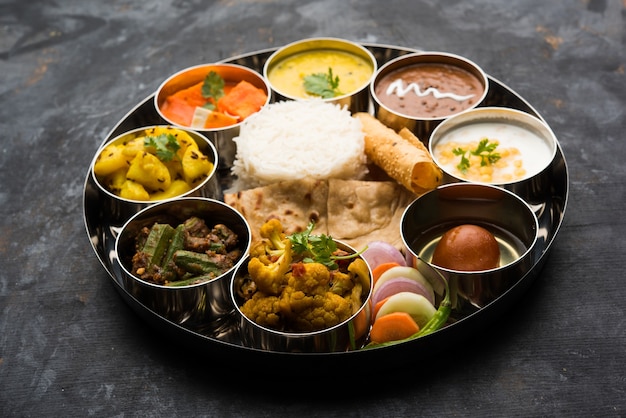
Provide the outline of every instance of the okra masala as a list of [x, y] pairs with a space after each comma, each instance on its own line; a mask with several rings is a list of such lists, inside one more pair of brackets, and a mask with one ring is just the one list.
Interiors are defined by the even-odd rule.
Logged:
[[237, 247], [238, 237], [232, 230], [223, 224], [219, 224], [209, 227], [203, 219], [196, 217], [191, 217], [175, 227], [166, 223], [156, 223], [149, 227], [143, 227], [135, 238], [135, 253], [132, 258], [132, 273], [144, 281], [165, 286], [184, 286], [196, 284], [208, 281], [220, 276], [232, 268], [242, 255], [241, 250]]

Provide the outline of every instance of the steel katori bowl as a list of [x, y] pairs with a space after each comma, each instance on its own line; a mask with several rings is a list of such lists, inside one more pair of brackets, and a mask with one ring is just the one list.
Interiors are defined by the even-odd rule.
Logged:
[[[236, 309], [238, 319], [241, 341], [249, 347], [265, 350], [284, 352], [322, 353], [329, 352], [341, 352], [359, 349], [366, 343], [371, 323], [371, 307], [370, 303], [372, 286], [372, 277], [371, 270], [366, 261], [359, 256], [367, 264], [369, 284], [367, 288], [364, 287], [361, 297], [361, 306], [348, 319], [334, 326], [310, 332], [300, 332], [274, 329], [268, 326], [260, 325], [248, 317], [242, 312], [241, 307], [246, 301], [241, 294], [242, 283], [249, 279], [248, 267], [250, 256], [240, 264], [234, 274], [230, 286], [230, 297]], [[356, 253], [355, 249], [340, 241], [336, 240], [337, 248], [352, 254]]]
[[[435, 163], [443, 170], [445, 182], [464, 182], [468, 181], [499, 186], [513, 192], [530, 204], [536, 204], [545, 201], [545, 196], [551, 187], [551, 177], [548, 169], [554, 160], [557, 149], [557, 138], [548, 125], [538, 118], [524, 111], [501, 107], [480, 107], [451, 117], [441, 123], [433, 130], [428, 143], [429, 150]], [[498, 160], [483, 166], [479, 157], [471, 155], [479, 141], [487, 139], [488, 143], [498, 144], [495, 150]], [[463, 156], [469, 164], [463, 171], [458, 167]], [[467, 151], [464, 155], [459, 150]]]
[[[263, 70], [263, 75], [268, 81], [272, 89], [275, 101], [318, 99], [347, 108], [353, 113], [368, 111], [370, 104], [369, 85], [377, 69], [378, 65], [375, 57], [368, 49], [357, 43], [342, 39], [327, 37], [319, 37], [300, 40], [286, 45], [278, 49], [266, 60]], [[330, 75], [328, 71], [332, 71], [333, 79], [338, 76], [339, 88], [345, 83], [347, 89], [342, 88], [336, 96], [324, 97], [314, 94], [308, 93], [304, 86], [305, 77], [313, 75]]]
[[235, 123], [225, 126], [208, 128], [201, 126], [196, 126], [190, 121], [184, 121], [164, 112], [164, 107], [169, 97], [181, 91], [203, 82], [211, 72], [218, 74], [224, 82], [226, 86], [235, 84], [244, 81], [263, 91], [267, 97], [261, 107], [269, 104], [271, 97], [271, 89], [265, 78], [255, 70], [238, 64], [222, 63], [211, 63], [193, 66], [183, 69], [167, 78], [158, 88], [154, 96], [154, 104], [157, 112], [162, 119], [172, 125], [196, 130], [210, 139], [217, 149], [222, 167], [227, 168], [231, 166], [236, 152], [236, 147], [232, 139], [238, 135], [240, 126], [245, 119], [240, 119]]
[[[538, 239], [539, 227], [537, 218], [531, 207], [520, 197], [504, 189], [491, 185], [471, 183], [451, 183], [439, 187], [417, 198], [406, 208], [401, 220], [401, 235], [410, 264], [418, 264], [419, 260], [427, 263], [442, 274], [449, 282], [452, 299], [458, 310], [469, 305], [478, 308], [484, 307], [502, 295], [527, 273], [533, 267], [532, 250]], [[455, 227], [468, 224], [481, 227], [489, 231], [496, 239], [500, 252], [499, 267], [482, 270], [468, 271], [455, 270], [433, 264], [433, 255], [443, 234]]]
[[[124, 224], [128, 219], [143, 209], [151, 205], [183, 197], [199, 197], [216, 198], [220, 196], [221, 190], [216, 174], [219, 163], [216, 147], [206, 137], [199, 133], [188, 129], [165, 125], [155, 125], [134, 129], [119, 135], [102, 145], [91, 163], [90, 171], [98, 190], [99, 195], [100, 209], [110, 225], [117, 228]], [[156, 128], [159, 133], [170, 133], [175, 136], [184, 135], [186, 141], [189, 137], [201, 152], [212, 164], [212, 168], [201, 181], [195, 182], [189, 190], [161, 198], [154, 198], [158, 195], [151, 195], [151, 199], [141, 199], [124, 197], [113, 191], [118, 185], [112, 187], [112, 183], [117, 183], [116, 177], [125, 180], [124, 172], [120, 174], [98, 175], [95, 167], [102, 155], [112, 146], [121, 146], [150, 135]], [[173, 161], [163, 163], [172, 167]]]
[[[229, 295], [230, 280], [234, 272], [245, 259], [251, 244], [251, 233], [250, 226], [242, 215], [231, 207], [220, 201], [206, 198], [192, 198], [188, 197], [160, 203], [147, 207], [132, 217], [122, 228], [115, 242], [116, 258], [121, 267], [124, 289], [149, 309], [177, 324], [199, 323], [206, 324], [217, 324], [234, 311]], [[173, 285], [159, 284], [143, 280], [133, 273], [133, 257], [137, 252], [137, 238], [144, 228], [151, 228], [155, 223], [168, 224], [174, 228], [191, 217], [198, 217], [204, 220], [209, 229], [221, 224], [233, 231], [237, 238], [234, 249], [239, 253], [239, 257], [232, 266], [213, 279], [199, 283], [180, 285], [172, 282]]]
[[374, 105], [374, 115], [387, 126], [397, 131], [406, 128], [412, 131], [425, 144], [433, 129], [444, 120], [452, 116], [481, 105], [488, 93], [489, 81], [482, 68], [472, 61], [462, 56], [443, 52], [418, 52], [403, 55], [389, 61], [378, 70], [370, 86], [370, 90]]

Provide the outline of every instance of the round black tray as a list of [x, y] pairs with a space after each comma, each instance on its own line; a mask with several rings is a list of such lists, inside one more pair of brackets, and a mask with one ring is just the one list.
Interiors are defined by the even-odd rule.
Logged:
[[[539, 221], [539, 239], [532, 253], [533, 267], [504, 294], [486, 306], [463, 317], [454, 323], [430, 335], [404, 343], [376, 349], [331, 353], [290, 353], [262, 350], [246, 347], [238, 337], [238, 330], [234, 319], [226, 318], [222, 323], [178, 325], [157, 314], [138, 301], [123, 287], [121, 270], [114, 251], [115, 241], [120, 225], [113, 225], [99, 202], [99, 194], [91, 172], [87, 174], [84, 187], [84, 223], [94, 251], [123, 299], [146, 321], [166, 338], [171, 338], [191, 349], [232, 365], [266, 365], [270, 367], [305, 367], [313, 373], [320, 373], [340, 367], [357, 367], [367, 363], [369, 368], [390, 368], [406, 364], [413, 359], [435, 354], [467, 338], [473, 333], [485, 327], [521, 297], [541, 272], [564, 217], [568, 196], [568, 168], [561, 148], [558, 143], [556, 156], [547, 171], [551, 187], [543, 192], [543, 202], [532, 204]], [[152, 94], [124, 116], [105, 138], [102, 144], [127, 131], [140, 127], [164, 123], [154, 108]], [[519, 95], [499, 81], [489, 76], [489, 93], [482, 105], [507, 107], [527, 112], [543, 120], [537, 111]], [[239, 64], [261, 72], [265, 61], [277, 49], [271, 48], [230, 58], [224, 62]], [[395, 57], [417, 51], [412, 49], [378, 44], [362, 44], [371, 50], [380, 65]], [[231, 173], [224, 171], [219, 173], [226, 181]]]

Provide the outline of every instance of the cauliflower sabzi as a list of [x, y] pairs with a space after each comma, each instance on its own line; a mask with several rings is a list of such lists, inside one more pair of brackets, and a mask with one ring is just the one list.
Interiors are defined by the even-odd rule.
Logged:
[[278, 219], [272, 219], [261, 226], [260, 233], [262, 240], [256, 243], [250, 250], [251, 258], [248, 264], [248, 270], [253, 279], [257, 289], [262, 292], [269, 295], [279, 295], [285, 283], [285, 274], [289, 271], [292, 260], [292, 248], [290, 240], [284, 235], [282, 225]]
[[244, 315], [261, 326], [288, 332], [308, 332], [320, 330], [334, 326], [346, 320], [359, 310], [370, 289], [370, 278], [368, 266], [357, 254], [351, 254], [336, 247], [336, 243], [326, 236], [317, 237], [310, 234], [313, 228], [313, 223], [305, 232], [285, 237], [282, 225], [279, 220], [273, 219], [266, 222], [260, 229], [261, 240], [252, 245], [248, 267], [248, 275], [237, 283], [237, 292], [245, 301], [240, 308]]

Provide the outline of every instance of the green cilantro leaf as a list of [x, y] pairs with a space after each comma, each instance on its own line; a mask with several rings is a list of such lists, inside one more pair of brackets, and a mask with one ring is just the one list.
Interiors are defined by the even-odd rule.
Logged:
[[333, 255], [337, 250], [336, 242], [331, 237], [324, 234], [320, 235], [311, 235], [315, 225], [312, 221], [305, 231], [294, 233], [288, 237], [292, 244], [292, 251], [297, 254], [303, 255], [303, 262], [308, 263], [318, 262], [333, 270], [338, 268], [337, 260], [341, 260], [354, 258], [360, 255], [364, 250], [360, 252], [343, 256]]
[[338, 89], [339, 81], [339, 77], [333, 75], [332, 69], [329, 66], [328, 73], [318, 73], [309, 75], [304, 77], [304, 86], [307, 93], [320, 96], [325, 99], [338, 96], [342, 94]]
[[475, 150], [470, 152], [474, 155], [481, 157], [481, 166], [485, 166], [496, 163], [501, 157], [499, 153], [494, 152], [498, 145], [497, 142], [490, 143], [488, 138], [483, 138], [480, 142], [478, 146]]
[[160, 160], [165, 162], [170, 161], [175, 157], [176, 153], [180, 148], [180, 146], [174, 135], [170, 134], [161, 134], [157, 136], [146, 136], [144, 139], [144, 147], [148, 149], [148, 151], [154, 153]]
[[288, 236], [292, 244], [292, 249], [295, 253], [302, 254], [307, 252], [309, 248], [308, 240], [311, 233], [314, 227], [314, 223], [310, 223], [305, 231], [293, 233], [292, 235]]
[[501, 158], [501, 155], [495, 151], [498, 145], [498, 142], [489, 142], [489, 138], [482, 138], [475, 150], [467, 150], [460, 147], [457, 148], [452, 151], [454, 155], [462, 157], [460, 161], [456, 166], [462, 173], [466, 173], [470, 166], [470, 161], [468, 157], [468, 153], [472, 155], [480, 157], [481, 159], [480, 165], [483, 166], [494, 164]]
[[204, 107], [212, 110], [215, 109], [215, 105], [220, 98], [224, 96], [224, 90], [225, 82], [223, 78], [218, 74], [214, 71], [210, 71], [205, 78], [203, 83], [201, 92], [203, 97], [210, 101], [202, 107]]
[[466, 173], [469, 168], [470, 164], [469, 160], [466, 156], [467, 151], [459, 147], [453, 150], [454, 155], [459, 156], [461, 156], [461, 160], [459, 164], [457, 164], [457, 168], [463, 173]]

